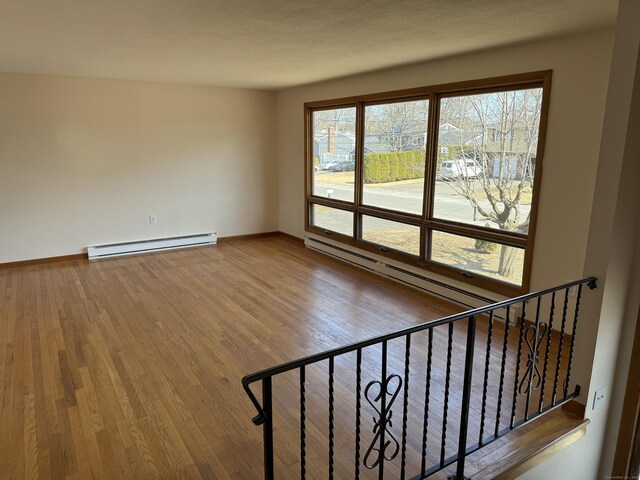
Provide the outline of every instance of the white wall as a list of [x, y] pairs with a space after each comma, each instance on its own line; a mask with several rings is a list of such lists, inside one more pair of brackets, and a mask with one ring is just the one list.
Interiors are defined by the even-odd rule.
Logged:
[[612, 29], [547, 41], [515, 46], [305, 86], [278, 92], [278, 152], [280, 195], [279, 208], [280, 230], [299, 237], [304, 236], [304, 181], [303, 108], [304, 102], [428, 85], [540, 70], [553, 69], [551, 97], [532, 278], [532, 289], [542, 288], [578, 278], [582, 272], [597, 163], [613, 37]]
[[[49, 76], [0, 74], [0, 263], [79, 253], [88, 245], [212, 231], [225, 236], [277, 230], [278, 181], [275, 154], [275, 92], [138, 82], [101, 80]], [[149, 225], [148, 214], [158, 215], [158, 225]]]
[[[611, 474], [631, 352], [640, 301], [640, 193], [638, 186], [640, 175], [640, 34], [637, 23], [640, 16], [640, 3], [636, 0], [620, 0], [617, 25], [599, 159], [584, 269], [585, 274], [598, 276], [599, 288], [584, 302], [577, 360], [579, 382], [584, 388], [583, 398], [587, 403], [587, 416], [592, 420], [586, 437], [560, 457], [529, 472], [526, 478], [604, 478]], [[595, 390], [603, 387], [607, 389], [608, 400], [604, 408], [592, 411], [591, 406]]]

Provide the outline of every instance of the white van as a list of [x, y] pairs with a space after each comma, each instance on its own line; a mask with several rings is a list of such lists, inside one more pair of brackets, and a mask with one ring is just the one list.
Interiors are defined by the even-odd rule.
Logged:
[[480, 165], [473, 160], [465, 159], [457, 159], [453, 160], [447, 160], [443, 161], [440, 167], [440, 172], [439, 176], [444, 180], [451, 180], [461, 178], [475, 178], [482, 172]]

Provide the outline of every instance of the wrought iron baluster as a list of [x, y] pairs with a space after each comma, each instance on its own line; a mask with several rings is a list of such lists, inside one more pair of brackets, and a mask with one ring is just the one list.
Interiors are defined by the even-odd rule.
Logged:
[[360, 474], [360, 446], [361, 424], [361, 376], [362, 348], [357, 348], [356, 361], [356, 421], [355, 444], [355, 480], [359, 480]]
[[442, 434], [440, 462], [441, 467], [444, 467], [445, 453], [446, 448], [447, 428], [448, 407], [450, 383], [451, 371], [452, 350], [453, 334], [453, 324], [451, 321], [448, 325], [447, 361], [446, 364], [445, 391]]
[[546, 382], [548, 367], [550, 351], [550, 346], [553, 335], [553, 324], [555, 309], [555, 300], [556, 292], [553, 292], [551, 298], [550, 312], [549, 319], [548, 328], [548, 332], [545, 354], [542, 382], [541, 390], [538, 409], [538, 413], [541, 413], [544, 405], [544, 401]]
[[329, 480], [333, 480], [334, 472], [334, 357], [330, 357], [329, 360]]
[[300, 368], [300, 446], [300, 464], [301, 480], [306, 479], [306, 409], [305, 386], [305, 367], [303, 364]]
[[427, 355], [426, 378], [425, 396], [424, 399], [425, 404], [424, 411], [423, 430], [421, 466], [421, 473], [424, 478], [426, 471], [427, 434], [428, 436], [429, 407], [430, 393], [432, 360], [433, 338], [433, 328], [429, 328], [428, 333], [428, 351]]
[[266, 480], [274, 480], [274, 461], [273, 438], [273, 426], [272, 403], [272, 377], [267, 377], [262, 380], [262, 386], [264, 422], [263, 426], [264, 458], [264, 471]]
[[385, 439], [387, 423], [388, 421], [386, 413], [387, 409], [386, 401], [387, 385], [387, 349], [388, 345], [386, 340], [382, 342], [382, 364], [381, 369], [383, 382], [381, 392], [381, 408], [380, 423], [381, 421], [380, 429], [379, 450], [381, 454], [379, 465], [379, 480], [384, 480], [385, 444]]
[[491, 346], [493, 330], [493, 319], [494, 313], [492, 310], [489, 315], [489, 324], [487, 342], [483, 383], [483, 391], [480, 423], [479, 442], [481, 444], [483, 443], [483, 439], [486, 411], [486, 405], [488, 386], [489, 365], [491, 352]]
[[555, 404], [556, 400], [559, 377], [561, 366], [562, 357], [565, 331], [567, 315], [568, 303], [568, 299], [569, 289], [567, 288], [564, 295], [563, 309], [561, 327], [557, 361], [556, 364], [556, 369], [554, 379], [554, 383], [552, 395], [552, 404]]
[[[400, 444], [391, 431], [393, 412], [391, 408], [399, 394], [403, 384], [403, 380], [399, 375], [391, 374], [387, 378], [380, 381], [376, 380], [369, 382], [364, 391], [365, 398], [373, 408], [378, 416], [378, 419], [373, 419], [374, 425], [373, 429], [374, 437], [364, 456], [363, 463], [367, 469], [372, 469], [379, 467], [381, 462], [394, 460], [400, 451]], [[380, 444], [380, 439], [385, 436], [383, 445]], [[380, 408], [376, 405], [380, 401]], [[376, 457], [372, 458], [375, 451]]]
[[499, 431], [503, 393], [505, 376], [506, 360], [508, 346], [508, 342], [510, 322], [510, 306], [506, 307], [505, 329], [504, 333], [502, 354], [499, 387], [495, 429], [494, 434], [497, 438]]
[[411, 335], [406, 335], [405, 354], [404, 386], [403, 416], [402, 425], [401, 458], [401, 479], [405, 480], [406, 462], [407, 425], [408, 409], [408, 392], [409, 384], [410, 362]]
[[575, 340], [577, 330], [577, 326], [582, 290], [582, 283], [578, 287], [575, 309], [570, 348], [567, 370], [567, 374], [563, 389], [565, 398], [567, 397], [568, 393], [569, 384], [571, 375], [573, 355], [574, 354]]
[[456, 480], [465, 480], [464, 472], [466, 453], [466, 449], [470, 403], [472, 385], [476, 324], [476, 317], [473, 315], [469, 317], [468, 323], [464, 375], [463, 392], [461, 406], [461, 416], [457, 459]]
[[515, 375], [513, 396], [511, 417], [510, 424], [510, 428], [513, 428], [515, 422], [515, 418], [517, 405], [518, 387], [518, 383], [520, 372], [520, 366], [522, 355], [522, 351], [524, 332], [524, 325], [526, 314], [526, 300], [522, 304], [522, 312], [520, 324], [520, 331], [519, 336], [517, 357], [516, 364], [516, 370]]
[[[529, 373], [528, 386], [526, 394], [526, 399], [524, 417], [526, 421], [529, 417], [529, 412], [531, 396], [532, 392], [537, 388], [536, 378], [540, 380], [537, 363], [538, 363], [538, 357], [539, 345], [542, 340], [539, 336], [539, 331], [541, 328], [539, 314], [540, 316], [541, 298], [538, 296], [536, 306], [535, 325], [533, 329], [529, 327], [528, 331], [533, 331], [533, 341], [529, 344], [530, 352], [528, 356], [527, 369], [524, 376], [526, 377], [527, 373]], [[544, 332], [542, 336], [543, 338], [546, 333], [546, 324], [544, 324]]]

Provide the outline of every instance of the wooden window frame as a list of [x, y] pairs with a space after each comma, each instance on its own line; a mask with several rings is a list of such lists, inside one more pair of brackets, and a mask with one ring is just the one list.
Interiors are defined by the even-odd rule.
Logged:
[[[305, 230], [310, 233], [334, 240], [491, 291], [505, 295], [515, 295], [529, 292], [541, 181], [552, 73], [552, 70], [540, 71], [459, 82], [322, 101], [304, 103], [305, 144]], [[525, 88], [542, 88], [542, 98], [529, 227], [527, 234], [501, 231], [448, 220], [433, 218], [435, 180], [437, 163], [439, 107], [441, 99], [451, 96], [501, 92]], [[424, 185], [423, 214], [411, 214], [363, 204], [364, 118], [365, 106], [370, 105], [429, 99], [429, 105]], [[354, 107], [356, 111], [355, 173], [354, 198], [353, 202], [313, 195], [313, 133], [312, 116], [315, 111]], [[521, 286], [429, 260], [430, 243], [427, 238], [432, 230], [490, 241], [524, 249], [524, 262]], [[420, 227], [420, 253], [419, 257], [360, 239], [362, 214]], [[348, 236], [313, 226], [310, 212], [313, 204], [325, 206], [353, 212], [353, 236]]]

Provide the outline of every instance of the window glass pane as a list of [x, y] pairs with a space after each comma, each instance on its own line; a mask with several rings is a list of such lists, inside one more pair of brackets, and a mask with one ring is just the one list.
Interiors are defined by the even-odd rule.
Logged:
[[312, 194], [314, 195], [353, 202], [354, 198], [355, 166], [355, 125], [356, 111], [355, 107], [326, 110], [320, 110], [312, 112], [313, 139], [313, 159]]
[[437, 174], [434, 203], [434, 217], [458, 222], [523, 233], [528, 232], [541, 110], [542, 88], [535, 88], [511, 91], [450, 97], [441, 99], [438, 141]]
[[424, 176], [425, 170], [425, 154], [427, 139], [427, 126], [429, 106], [428, 100], [420, 100], [365, 106], [364, 158], [363, 173], [363, 204], [380, 207], [402, 212], [421, 214], [423, 209]]
[[477, 239], [436, 231], [432, 231], [431, 260], [471, 272], [521, 286], [524, 264], [524, 249], [517, 248]]
[[353, 236], [353, 213], [351, 212], [315, 204], [312, 204], [311, 219], [311, 224], [320, 228], [344, 234], [344, 235]]
[[420, 228], [416, 226], [403, 224], [398, 222], [362, 215], [362, 239], [371, 242], [387, 247], [402, 251], [414, 255], [419, 255], [420, 243]]

